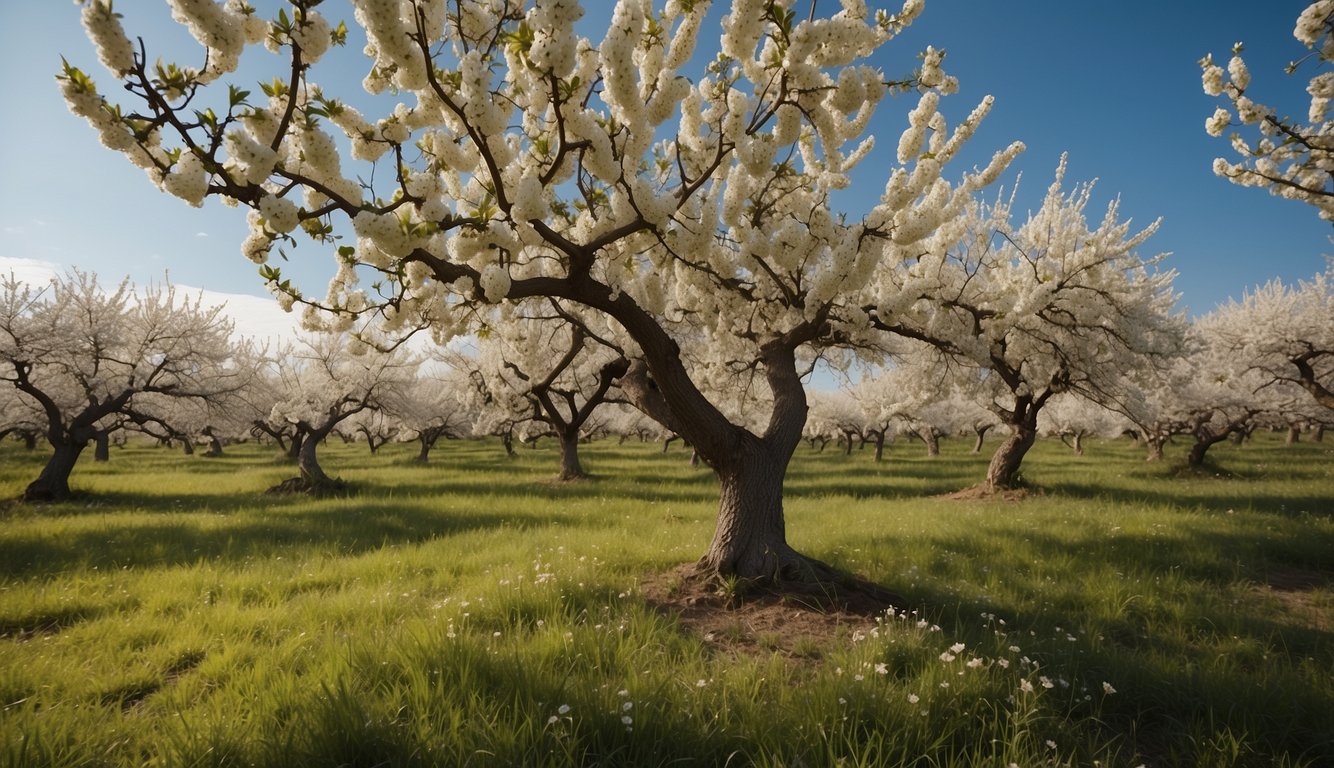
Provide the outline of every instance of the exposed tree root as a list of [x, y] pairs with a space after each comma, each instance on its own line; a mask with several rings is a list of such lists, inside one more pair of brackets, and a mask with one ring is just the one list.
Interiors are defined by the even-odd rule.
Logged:
[[700, 593], [712, 592], [726, 605], [736, 607], [750, 602], [777, 603], [800, 606], [808, 610], [828, 612], [845, 612], [867, 616], [884, 613], [888, 609], [905, 609], [908, 603], [902, 597], [858, 576], [837, 569], [821, 561], [790, 551], [786, 557], [768, 559], [763, 576], [747, 577], [724, 573], [702, 560], [681, 569], [680, 578], [685, 585]]
[[793, 663], [815, 663], [835, 648], [844, 647], [858, 633], [868, 633], [882, 625], [890, 611], [903, 612], [909, 609], [902, 598], [879, 586], [811, 560], [816, 565], [806, 572], [812, 576], [819, 575], [821, 580], [745, 580], [720, 575], [698, 563], [683, 564], [668, 571], [647, 576], [640, 583], [641, 595], [650, 606], [670, 617], [714, 650], [734, 654], [784, 655]]
[[263, 493], [271, 495], [284, 495], [301, 494], [319, 497], [339, 496], [344, 497], [352, 495], [354, 490], [350, 484], [340, 479], [333, 479], [327, 482], [317, 484], [304, 477], [298, 476], [287, 479], [268, 489]]

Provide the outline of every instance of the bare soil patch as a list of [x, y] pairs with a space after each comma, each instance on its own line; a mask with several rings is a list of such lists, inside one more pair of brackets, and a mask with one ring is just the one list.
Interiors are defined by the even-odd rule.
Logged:
[[998, 500], [1010, 502], [1017, 502], [1025, 499], [1034, 492], [1026, 488], [1004, 489], [994, 489], [984, 482], [940, 497], [947, 499], [968, 501], [972, 500], [989, 501]]
[[871, 630], [887, 612], [904, 606], [902, 599], [872, 584], [849, 577], [846, 583], [828, 586], [825, 590], [752, 587], [737, 595], [720, 592], [716, 582], [701, 576], [692, 563], [645, 577], [639, 587], [648, 605], [680, 622], [683, 627], [718, 652], [735, 656], [781, 654], [794, 660], [816, 662], [831, 648], [844, 644], [855, 632]]

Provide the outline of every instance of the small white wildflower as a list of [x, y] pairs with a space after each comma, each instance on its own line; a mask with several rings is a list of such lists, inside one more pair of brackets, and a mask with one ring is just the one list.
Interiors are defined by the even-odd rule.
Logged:
[[559, 715], [565, 715], [571, 711], [571, 707], [567, 704], [563, 704], [558, 707], [557, 711]]
[[916, 694], [909, 694], [907, 697], [908, 702], [915, 705], [920, 702], [920, 697]]
[[1117, 693], [1116, 689], [1108, 682], [1104, 681], [1102, 684], [1103, 689], [1105, 694], [1109, 695]]

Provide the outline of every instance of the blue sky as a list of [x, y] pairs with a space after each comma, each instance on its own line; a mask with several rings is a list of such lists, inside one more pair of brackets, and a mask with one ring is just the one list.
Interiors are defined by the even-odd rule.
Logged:
[[[1098, 179], [1095, 208], [1119, 195], [1122, 214], [1145, 226], [1160, 215], [1165, 221], [1144, 255], [1170, 251], [1183, 307], [1197, 315], [1275, 276], [1292, 282], [1324, 270], [1333, 229], [1304, 204], [1274, 198], [1262, 190], [1238, 188], [1213, 175], [1209, 164], [1218, 155], [1231, 156], [1225, 142], [1205, 135], [1203, 122], [1217, 104], [1200, 91], [1198, 59], [1208, 51], [1224, 63], [1234, 40], [1245, 41], [1255, 97], [1290, 113], [1305, 114], [1304, 86], [1313, 71], [1309, 65], [1292, 78], [1281, 67], [1305, 51], [1290, 35], [1305, 0], [1215, 0], [1123, 0], [1115, 3], [1068, 0], [929, 0], [922, 18], [875, 61], [892, 78], [908, 73], [926, 44], [947, 49], [946, 70], [961, 80], [960, 93], [945, 100], [944, 112], [955, 122], [989, 92], [997, 103], [952, 176], [1017, 138], [1029, 146], [1014, 168], [1024, 174], [1019, 207], [1036, 206], [1063, 151], [1070, 154], [1068, 181]], [[128, 275], [140, 283], [160, 279], [168, 269], [174, 282], [222, 292], [266, 296], [254, 267], [238, 253], [246, 229], [243, 212], [213, 204], [197, 210], [157, 190], [120, 156], [100, 147], [93, 130], [66, 110], [55, 81], [62, 54], [94, 76], [105, 94], [115, 90], [79, 26], [79, 8], [69, 1], [44, 0], [0, 4], [0, 88], [7, 105], [0, 127], [0, 268], [24, 258], [94, 270], [109, 282]], [[899, 97], [881, 105], [876, 131], [881, 146], [860, 168], [850, 201], [880, 192], [911, 98]], [[189, 42], [168, 20], [144, 19], [149, 0], [119, 0], [130, 35], [143, 35], [149, 44]], [[294, 266], [307, 289], [320, 292], [332, 269], [330, 256], [304, 245]], [[334, 64], [347, 79], [343, 96], [355, 95], [365, 71], [356, 42]], [[278, 61], [265, 52], [252, 51], [234, 83], [249, 88]], [[609, 14], [610, 3], [585, 2], [587, 34]], [[332, 19], [352, 17], [332, 0], [321, 9]], [[338, 79], [317, 68], [317, 79], [329, 89]]]

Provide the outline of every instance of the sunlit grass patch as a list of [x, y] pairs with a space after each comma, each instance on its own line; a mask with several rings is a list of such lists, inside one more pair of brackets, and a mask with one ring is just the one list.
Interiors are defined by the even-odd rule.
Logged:
[[[81, 463], [72, 479], [78, 497], [65, 504], [10, 507], [0, 531], [0, 765], [591, 765], [746, 764], [769, 765], [1319, 765], [1334, 758], [1331, 604], [1334, 557], [1329, 448], [1261, 435], [1252, 444], [1214, 449], [1228, 478], [1176, 477], [1128, 441], [1089, 441], [1081, 458], [1057, 442], [1040, 442], [1024, 466], [1031, 493], [1021, 501], [947, 499], [944, 495], [980, 480], [987, 461], [964, 440], [945, 441], [941, 457], [928, 458], [919, 444], [894, 445], [881, 465], [866, 452], [798, 451], [787, 490], [788, 539], [800, 549], [909, 598], [909, 611], [789, 644], [733, 621], [740, 643], [703, 637], [643, 599], [641, 581], [701, 555], [712, 532], [717, 490], [709, 471], [688, 465], [689, 451], [636, 443], [583, 445], [592, 481], [554, 485], [555, 450], [542, 444], [511, 459], [493, 442], [453, 442], [438, 448], [427, 466], [413, 464], [411, 446], [326, 446], [326, 468], [354, 487], [346, 498], [265, 497], [262, 490], [293, 471], [266, 448], [233, 445], [221, 460], [138, 446], [114, 449], [109, 464]], [[40, 458], [0, 445], [0, 491], [16, 495], [40, 467]]]

